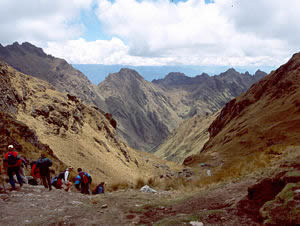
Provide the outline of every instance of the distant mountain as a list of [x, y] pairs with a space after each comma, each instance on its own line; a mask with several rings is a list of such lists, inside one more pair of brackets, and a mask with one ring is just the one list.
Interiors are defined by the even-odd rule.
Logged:
[[[73, 64], [72, 66], [86, 75], [90, 81], [94, 84], [98, 84], [103, 81], [104, 81], [108, 74], [116, 73], [123, 68], [128, 68], [136, 71], [145, 78], [144, 79], [151, 82], [155, 79], [160, 79], [164, 78], [167, 73], [172, 72], [180, 72], [190, 77], [193, 77], [200, 74], [204, 72], [210, 75], [214, 75], [219, 74], [229, 69], [229, 67], [225, 66], [209, 66], [187, 65], [175, 65], [171, 66], [167, 65], [163, 66], [143, 66], [121, 65], [113, 65], [91, 64]], [[248, 66], [246, 67], [238, 66], [234, 68], [239, 72], [242, 73], [248, 71], [253, 75], [258, 68], [255, 66]], [[268, 66], [262, 66], [260, 69], [268, 73], [277, 68]]]
[[171, 102], [171, 98], [159, 87], [147, 81], [135, 71], [130, 69], [121, 69], [120, 72], [114, 74], [110, 74], [106, 79], [98, 85], [99, 91], [104, 97], [109, 112], [115, 117], [119, 124], [119, 128], [122, 135], [132, 147], [144, 150], [148, 150], [155, 146], [160, 142], [162, 138], [166, 137], [178, 124], [179, 119], [174, 109], [175, 104]]
[[181, 73], [169, 73], [164, 79], [154, 80], [152, 82], [165, 90], [172, 93], [180, 91], [184, 91], [185, 93], [181, 98], [184, 103], [190, 107], [188, 112], [184, 112], [180, 114], [182, 118], [188, 118], [197, 114], [206, 113], [206, 112], [211, 113], [218, 111], [222, 107], [230, 100], [246, 90], [254, 83], [266, 75], [266, 73], [258, 70], [253, 77], [247, 72], [242, 74], [232, 69], [230, 69], [225, 72], [214, 76], [210, 76], [204, 73], [195, 77], [189, 77]]
[[245, 91], [256, 81], [266, 74], [258, 71], [254, 77], [249, 74], [241, 74], [232, 69], [220, 75], [211, 77], [205, 74], [192, 78], [180, 73], [170, 73], [163, 79], [155, 80], [151, 83], [145, 80], [136, 71], [129, 69], [121, 69], [119, 73], [110, 74], [106, 79], [98, 85], [100, 93], [104, 96], [108, 111], [111, 112], [119, 123], [121, 132], [130, 145], [135, 148], [150, 151], [163, 141], [168, 135], [174, 129], [185, 119], [192, 117], [197, 114], [204, 115], [207, 113], [211, 114], [219, 110], [226, 103], [240, 93]]
[[300, 145], [299, 139], [300, 133], [300, 100], [300, 53], [296, 53], [288, 62], [253, 85], [246, 93], [241, 95], [227, 103], [215, 121], [210, 125], [209, 130], [210, 138], [203, 148], [200, 154], [188, 157], [184, 162], [187, 165], [197, 165], [204, 161], [210, 162], [215, 165], [222, 165], [221, 170], [232, 170], [234, 166], [240, 168], [249, 173], [256, 167], [261, 167], [270, 164], [270, 159], [277, 155], [279, 156], [289, 147]]
[[27, 42], [21, 44], [21, 45], [16, 42], [11, 45], [4, 47], [0, 44], [0, 60], [7, 62], [10, 65], [21, 72], [31, 75], [48, 82], [54, 86], [57, 90], [75, 95], [81, 98], [84, 102], [95, 105], [105, 111], [106, 109], [103, 98], [100, 94], [96, 92], [96, 86], [90, 82], [86, 76], [79, 71], [75, 69], [63, 59], [56, 58], [50, 55], [45, 54], [43, 50]]

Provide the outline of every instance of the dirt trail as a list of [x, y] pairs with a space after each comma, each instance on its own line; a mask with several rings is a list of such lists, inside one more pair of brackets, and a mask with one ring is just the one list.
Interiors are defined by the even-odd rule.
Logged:
[[[137, 207], [151, 202], [160, 200], [162, 196], [166, 197], [170, 193], [151, 194], [138, 192], [134, 190], [113, 192], [95, 196], [83, 195], [77, 192], [67, 192], [55, 189], [50, 192], [42, 186], [33, 186], [25, 184], [19, 191], [10, 191], [0, 194], [0, 225], [61, 225], [65, 224], [86, 225], [131, 225], [138, 222], [138, 218], [134, 219], [128, 216], [128, 212], [129, 208]], [[104, 209], [103, 205], [108, 205]]]
[[[192, 194], [181, 193], [173, 191], [164, 191], [156, 193], [143, 193], [136, 190], [120, 191], [94, 196], [83, 195], [77, 192], [66, 192], [62, 190], [56, 190], [48, 191], [42, 186], [38, 186], [24, 185], [21, 190], [9, 192], [5, 194], [0, 194], [0, 224], [3, 225], [75, 225], [129, 225], [142, 224], [151, 225], [155, 224], [170, 225], [183, 225], [195, 220], [200, 221], [207, 225], [232, 224], [257, 224], [245, 216], [237, 216], [236, 203], [242, 199], [247, 193], [247, 189], [254, 181], [245, 181], [220, 186], [216, 188]], [[104, 209], [103, 205], [108, 205]]]

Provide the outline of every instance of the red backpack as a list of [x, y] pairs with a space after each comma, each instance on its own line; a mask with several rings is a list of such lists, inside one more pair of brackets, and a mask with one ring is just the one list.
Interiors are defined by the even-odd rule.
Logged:
[[81, 182], [85, 184], [88, 184], [89, 182], [88, 177], [85, 172], [80, 172], [79, 175], [81, 178]]

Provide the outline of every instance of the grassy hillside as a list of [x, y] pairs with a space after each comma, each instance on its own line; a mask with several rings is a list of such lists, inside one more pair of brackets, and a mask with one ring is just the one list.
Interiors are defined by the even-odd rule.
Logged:
[[184, 159], [191, 155], [200, 153], [204, 145], [209, 139], [209, 134], [208, 129], [210, 125], [215, 119], [218, 116], [219, 112], [212, 115], [202, 116], [204, 115], [197, 115], [193, 117], [182, 122], [179, 127], [172, 132], [168, 137], [161, 145], [157, 147], [154, 153], [157, 156], [163, 159], [180, 163], [184, 162]]

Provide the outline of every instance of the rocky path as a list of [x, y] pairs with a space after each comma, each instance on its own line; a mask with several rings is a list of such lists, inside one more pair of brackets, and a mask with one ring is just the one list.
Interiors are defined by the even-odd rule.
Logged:
[[83, 195], [77, 192], [66, 192], [62, 190], [56, 190], [48, 191], [42, 186], [38, 186], [24, 185], [19, 191], [10, 191], [0, 194], [0, 225], [136, 225], [190, 225], [190, 222], [195, 221], [202, 222], [206, 225], [253, 225], [257, 224], [247, 217], [239, 215], [236, 205], [247, 193], [247, 189], [254, 181], [243, 181], [245, 182], [232, 183], [216, 187], [206, 191], [190, 193], [182, 193], [174, 191], [163, 191], [156, 193], [143, 193], [137, 190], [118, 191], [94, 196]]
[[22, 188], [15, 191], [10, 191], [0, 194], [0, 225], [130, 225], [135, 224], [139, 221], [139, 217], [130, 217], [129, 209], [137, 207], [160, 200], [162, 196], [166, 198], [170, 193], [149, 194], [133, 190], [125, 191], [120, 191], [93, 196], [83, 195], [77, 192], [67, 192], [55, 189], [49, 191], [42, 186], [33, 186], [25, 184]]

